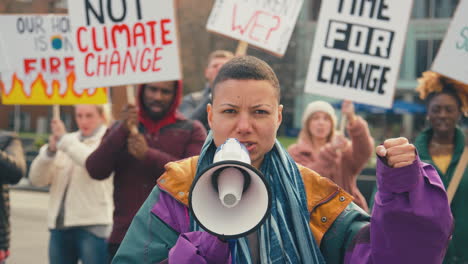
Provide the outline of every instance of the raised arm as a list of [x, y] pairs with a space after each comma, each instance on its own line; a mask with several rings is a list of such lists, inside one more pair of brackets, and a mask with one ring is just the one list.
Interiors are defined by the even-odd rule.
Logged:
[[96, 148], [98, 144], [92, 145], [87, 145], [80, 141], [76, 135], [72, 134], [68, 134], [63, 136], [60, 140], [57, 145], [58, 150], [62, 151], [74, 161], [78, 165], [85, 168], [85, 162], [87, 158]]
[[97, 179], [104, 179], [110, 177], [115, 168], [117, 164], [118, 157], [122, 152], [126, 152], [126, 144], [129, 131], [126, 127], [122, 122], [117, 122], [114, 126], [107, 130], [99, 145], [96, 150], [89, 155], [85, 162], [86, 169], [92, 178]]
[[[365, 215], [355, 210], [345, 210], [340, 216], [325, 236], [322, 246], [329, 249], [324, 252], [334, 252], [329, 248], [339, 245], [336, 250], [340, 252], [340, 258], [326, 263], [390, 263], [442, 263], [443, 258], [450, 238], [453, 224], [452, 217], [444, 188], [439, 176], [433, 167], [420, 161], [415, 152], [415, 148], [404, 138], [386, 140], [384, 145], [377, 148], [377, 153], [380, 157], [377, 164], [377, 171], [378, 191], [375, 198], [375, 204], [369, 225], [361, 215]], [[349, 235], [336, 239], [335, 232], [343, 232]]]
[[348, 151], [342, 154], [346, 155], [346, 160], [351, 162], [348, 162], [348, 167], [357, 173], [362, 169], [372, 155], [374, 147], [374, 141], [370, 134], [370, 132], [366, 121], [360, 117], [356, 116], [353, 122], [349, 122], [347, 126], [347, 130], [351, 140], [351, 146]]
[[29, 174], [29, 179], [32, 185], [41, 187], [46, 186], [52, 183], [52, 181], [56, 174], [57, 170], [55, 163], [57, 154], [49, 151], [48, 150], [49, 145], [43, 145], [40, 150], [39, 153], [33, 161], [30, 167]]
[[145, 139], [143, 135], [140, 134], [130, 135], [128, 140], [129, 152], [138, 159], [143, 160], [144, 164], [159, 170], [163, 169], [166, 164], [170, 162], [197, 155], [199, 154], [202, 146], [206, 137], [206, 132], [200, 122], [194, 121], [192, 124], [193, 126], [191, 130], [190, 138], [185, 147], [184, 153], [182, 157], [177, 157], [157, 148], [152, 148], [148, 146]]

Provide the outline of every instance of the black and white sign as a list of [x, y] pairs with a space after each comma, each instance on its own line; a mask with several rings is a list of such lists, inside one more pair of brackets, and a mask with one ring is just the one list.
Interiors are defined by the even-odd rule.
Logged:
[[323, 95], [340, 99], [349, 99], [356, 102], [390, 108], [392, 105], [396, 83], [398, 79], [399, 67], [404, 46], [408, 22], [410, 17], [412, 1], [372, 0], [328, 0], [322, 2], [318, 26], [314, 42], [313, 50], [309, 65], [306, 83], [306, 92]]

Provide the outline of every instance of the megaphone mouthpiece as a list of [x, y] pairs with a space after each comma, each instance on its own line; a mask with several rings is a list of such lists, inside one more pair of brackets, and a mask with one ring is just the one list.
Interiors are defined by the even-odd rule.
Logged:
[[215, 187], [218, 191], [221, 202], [225, 207], [230, 208], [236, 206], [241, 199], [243, 191], [249, 186], [245, 186], [245, 182], [250, 182], [250, 176], [244, 174], [239, 168], [230, 167], [226, 167], [219, 170], [219, 174], [215, 173], [212, 178], [214, 182]]

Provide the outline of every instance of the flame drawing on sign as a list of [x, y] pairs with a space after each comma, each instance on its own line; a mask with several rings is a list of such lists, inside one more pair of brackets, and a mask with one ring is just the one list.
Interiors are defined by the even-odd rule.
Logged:
[[[102, 104], [107, 102], [107, 88], [99, 87], [101, 88], [85, 89], [79, 94], [74, 88], [76, 77], [74, 72], [70, 72], [62, 83], [66, 83], [66, 87], [61, 87], [61, 82], [55, 79], [48, 83], [40, 72], [30, 85], [30, 89], [26, 89], [25, 85], [27, 85], [25, 81], [18, 77], [16, 73], [13, 74], [10, 81], [4, 83], [3, 80], [0, 80], [0, 86], [2, 93], [2, 103], [7, 104], [30, 104], [41, 105], [60, 104], [64, 105], [81, 104]], [[11, 89], [6, 89], [7, 84], [11, 82]], [[47, 86], [51, 84], [51, 88]]]

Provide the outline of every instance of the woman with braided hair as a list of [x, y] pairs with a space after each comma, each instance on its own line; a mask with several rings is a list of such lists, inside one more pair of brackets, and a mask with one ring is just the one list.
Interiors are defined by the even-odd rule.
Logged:
[[[434, 72], [424, 72], [422, 78], [418, 79], [419, 85], [417, 89], [421, 99], [426, 99], [427, 109], [427, 119], [429, 122], [429, 127], [419, 134], [414, 145], [417, 147], [421, 160], [431, 164], [436, 168], [445, 186], [447, 189], [453, 177], [457, 166], [460, 161], [465, 145], [465, 136], [462, 130], [456, 126], [462, 117], [462, 113], [468, 114], [468, 86]], [[468, 263], [468, 253], [467, 249], [468, 241], [468, 209], [465, 202], [468, 198], [468, 171], [465, 169], [457, 190], [451, 204], [451, 208], [455, 221], [455, 225], [452, 240], [450, 244], [445, 258], [444, 263], [451, 264]]]

